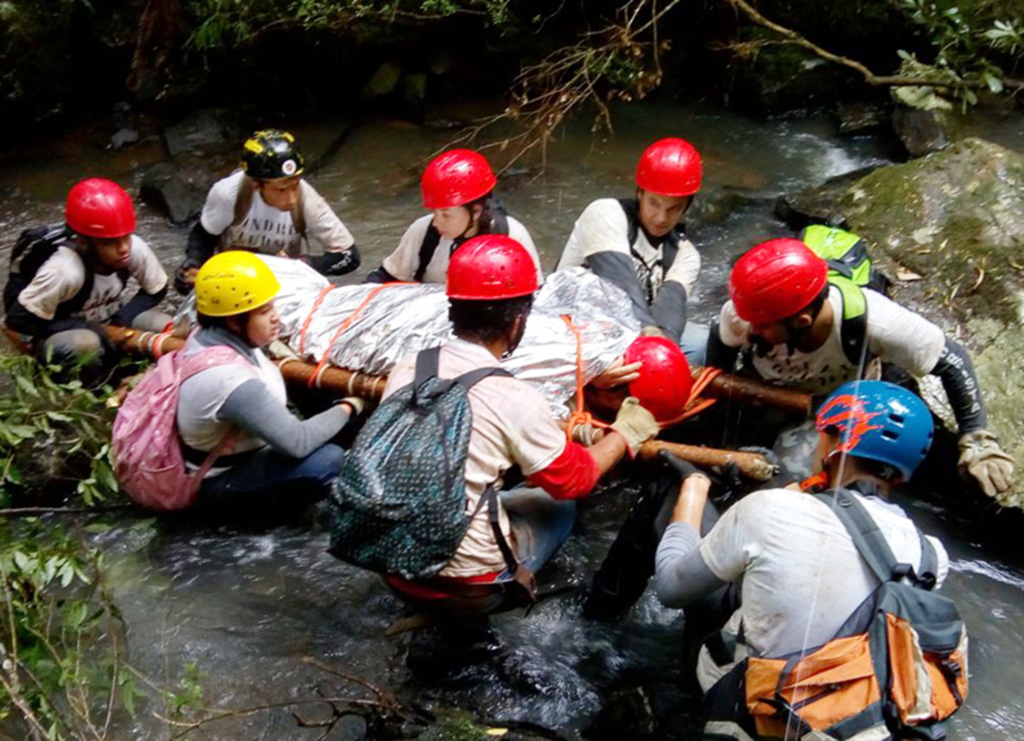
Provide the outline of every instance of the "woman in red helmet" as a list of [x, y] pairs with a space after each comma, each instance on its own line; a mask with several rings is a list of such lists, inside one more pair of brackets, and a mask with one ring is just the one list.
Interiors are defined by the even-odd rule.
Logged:
[[[699, 152], [688, 142], [679, 138], [665, 138], [649, 146], [640, 158], [636, 174], [637, 191], [634, 198], [621, 200], [606, 198], [592, 202], [578, 219], [565, 247], [557, 269], [582, 266], [621, 287], [630, 297], [635, 315], [643, 327], [642, 334], [666, 337], [682, 347], [692, 362], [702, 365], [706, 331], [694, 328], [687, 332], [687, 304], [700, 268], [700, 255], [683, 233], [683, 219], [701, 185], [702, 164]], [[618, 382], [633, 379], [624, 369]]]
[[[25, 346], [41, 353], [50, 353], [57, 362], [68, 362], [78, 358], [89, 358], [93, 367], [101, 367], [104, 353], [108, 346], [102, 324], [109, 323], [153, 331], [161, 330], [172, 318], [154, 309], [166, 295], [168, 275], [147, 243], [135, 234], [136, 220], [132, 199], [117, 183], [94, 177], [80, 182], [71, 189], [66, 201], [65, 224], [31, 229], [22, 234], [12, 253], [9, 278], [4, 291], [7, 329]], [[129, 279], [133, 277], [141, 288], [129, 302], [127, 289]]]
[[[602, 474], [613, 468], [628, 451], [632, 453], [661, 429], [654, 415], [632, 398], [623, 403], [610, 433], [591, 448], [568, 442], [543, 398], [534, 388], [513, 377], [492, 375], [473, 385], [469, 392], [472, 424], [465, 469], [467, 514], [472, 520], [454, 555], [434, 579], [412, 582], [391, 575], [387, 581], [398, 594], [419, 608], [453, 617], [474, 617], [521, 604], [511, 582], [523, 577], [522, 568], [534, 573], [554, 555], [571, 532], [575, 499], [587, 496]], [[496, 365], [520, 344], [538, 283], [532, 254], [510, 237], [496, 235], [473, 238], [454, 254], [447, 276], [449, 314], [456, 339], [440, 348], [438, 376], [449, 378]], [[490, 507], [477, 507], [488, 488], [501, 491], [505, 475], [516, 465], [527, 479], [527, 487], [501, 492], [492, 526]], [[390, 373], [384, 398], [414, 381], [417, 355], [402, 359]]]
[[421, 177], [422, 205], [433, 212], [416, 220], [405, 232], [396, 250], [384, 260], [381, 266], [367, 277], [368, 282], [403, 281], [407, 282], [444, 283], [450, 257], [465, 240], [480, 234], [499, 234], [511, 236], [528, 251], [535, 266], [538, 282], [542, 282], [543, 274], [536, 248], [528, 231], [518, 220], [508, 214], [493, 193], [497, 180], [486, 158], [476, 152], [464, 148], [443, 153], [431, 161]]

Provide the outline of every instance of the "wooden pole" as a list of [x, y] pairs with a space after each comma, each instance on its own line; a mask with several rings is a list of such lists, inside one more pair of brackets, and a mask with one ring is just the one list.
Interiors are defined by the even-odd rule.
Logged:
[[[773, 386], [755, 380], [724, 374], [717, 377], [708, 385], [706, 393], [716, 398], [734, 400], [741, 403], [774, 407], [799, 416], [809, 416], [811, 411], [811, 398], [809, 394]], [[343, 369], [327, 365], [314, 386], [338, 394], [359, 396], [374, 401], [380, 401], [387, 378]], [[167, 334], [141, 331], [108, 325], [106, 329], [110, 341], [122, 350], [151, 357], [178, 349], [185, 343], [183, 339]], [[300, 360], [285, 360], [278, 363], [286, 382], [297, 385], [308, 385], [316, 370], [316, 365]]]
[[[379, 402], [386, 383], [386, 378], [329, 366], [325, 367], [317, 377], [316, 365], [297, 359], [278, 361], [282, 375], [288, 384], [310, 386], [310, 378], [318, 378], [311, 386], [340, 395], [356, 396]], [[146, 332], [119, 327], [109, 326], [105, 328], [111, 342], [124, 351], [154, 357], [180, 348], [184, 343], [184, 339], [160, 333]]]
[[730, 462], [734, 462], [744, 476], [759, 481], [766, 481], [772, 478], [777, 471], [777, 467], [767, 461], [762, 454], [717, 449], [654, 440], [643, 444], [640, 451], [641, 459], [652, 460], [658, 457], [660, 451], [667, 451], [702, 468], [710, 468], [716, 466], [724, 466]]
[[[708, 395], [718, 399], [730, 399], [748, 405], [773, 407], [800, 417], [809, 417], [812, 410], [812, 396], [799, 391], [774, 386], [752, 379], [748, 379], [729, 374], [722, 374], [711, 381], [704, 392]], [[696, 368], [697, 373], [702, 369]]]

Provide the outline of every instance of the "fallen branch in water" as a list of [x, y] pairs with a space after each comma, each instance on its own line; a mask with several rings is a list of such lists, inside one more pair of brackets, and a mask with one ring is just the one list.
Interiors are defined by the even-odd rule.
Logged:
[[343, 672], [311, 656], [306, 656], [301, 660], [305, 663], [352, 683], [359, 685], [373, 693], [382, 703], [388, 704], [397, 709], [398, 705], [397, 700], [389, 693], [382, 690], [368, 681], [352, 675]]
[[264, 704], [236, 710], [219, 710], [213, 709], [209, 711], [216, 714], [192, 721], [180, 721], [165, 717], [155, 712], [153, 716], [163, 722], [176, 727], [185, 729], [170, 737], [170, 741], [182, 738], [197, 729], [211, 723], [232, 718], [246, 717], [264, 711], [306, 705], [342, 703], [354, 707], [360, 707], [381, 708], [387, 712], [392, 712], [385, 704], [375, 700], [341, 697], [323, 697], [309, 700], [293, 700], [284, 702]]

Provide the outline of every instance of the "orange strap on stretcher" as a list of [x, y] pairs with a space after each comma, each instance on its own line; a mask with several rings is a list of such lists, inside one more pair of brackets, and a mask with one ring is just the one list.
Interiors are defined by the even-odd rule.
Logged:
[[[582, 346], [582, 338], [579, 327], [575, 326], [570, 315], [562, 315], [562, 319], [574, 336], [576, 341], [576, 403], [574, 411], [570, 415], [566, 428], [566, 433], [569, 443], [573, 440], [573, 432], [577, 426], [585, 424], [604, 429], [610, 429], [611, 425], [595, 418], [585, 410]], [[663, 429], [677, 424], [705, 410], [714, 404], [717, 399], [711, 398], [701, 398], [701, 395], [714, 378], [722, 373], [721, 369], [705, 367], [701, 369], [694, 381], [687, 403], [682, 414], [679, 417], [661, 424]]]

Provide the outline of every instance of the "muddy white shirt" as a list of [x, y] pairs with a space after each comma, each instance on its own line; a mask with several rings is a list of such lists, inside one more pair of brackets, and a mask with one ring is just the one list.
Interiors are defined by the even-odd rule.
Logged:
[[[196, 374], [183, 383], [180, 390], [177, 417], [178, 432], [185, 444], [196, 450], [210, 451], [235, 427], [231, 423], [217, 419], [221, 408], [231, 394], [244, 383], [255, 378], [262, 381], [271, 397], [285, 406], [287, 402], [287, 392], [281, 372], [259, 348], [246, 348], [249, 357], [255, 359], [256, 363], [246, 362], [217, 365]], [[243, 430], [231, 453], [240, 453], [259, 449], [267, 445], [265, 441]], [[189, 355], [203, 349], [192, 335], [186, 344], [185, 353]], [[216, 466], [207, 476], [217, 475], [227, 469]]]
[[[428, 214], [416, 220], [404, 233], [396, 250], [383, 260], [383, 268], [400, 281], [413, 281], [419, 265], [419, 257], [420, 249], [432, 221], [432, 215]], [[424, 273], [422, 282], [444, 284], [446, 280], [447, 270], [453, 240], [442, 237]], [[520, 222], [511, 216], [507, 216], [509, 236], [524, 246], [530, 254], [536, 266], [539, 286], [543, 281], [543, 274], [538, 253], [529, 232]]]
[[[869, 289], [863, 289], [867, 304], [867, 341], [869, 354], [903, 368], [918, 378], [927, 375], [935, 368], [945, 344], [945, 337], [941, 329], [919, 315]], [[821, 347], [811, 352], [792, 351], [785, 345], [774, 346], [764, 357], [754, 352], [753, 366], [765, 380], [783, 383], [814, 394], [828, 392], [845, 382], [856, 378], [858, 369], [847, 357], [842, 346], [843, 301], [839, 289], [831, 286], [828, 297], [835, 316], [831, 335]], [[737, 316], [733, 303], [729, 300], [722, 309], [719, 320], [720, 338], [726, 346], [739, 348], [753, 344], [749, 335], [749, 324]]]
[[[222, 236], [218, 250], [241, 249], [275, 255], [282, 252], [294, 258], [305, 253], [303, 235], [298, 232], [289, 211], [282, 211], [265, 203], [257, 189], [253, 188], [252, 201], [249, 211], [237, 225], [233, 225], [235, 218], [235, 207], [244, 173], [239, 170], [214, 184], [207, 197], [200, 219], [202, 226], [209, 234]], [[347, 250], [355, 243], [352, 235], [319, 193], [306, 180], [301, 180], [303, 214], [305, 219], [307, 244], [311, 237], [319, 242], [326, 252], [339, 252]]]
[[[53, 320], [61, 304], [75, 297], [85, 284], [87, 271], [91, 271], [77, 251], [67, 246], [60, 246], [50, 258], [41, 266], [31, 282], [18, 296], [18, 302], [28, 311], [46, 321]], [[116, 271], [106, 276], [92, 271], [94, 275], [92, 290], [82, 309], [74, 314], [90, 321], [105, 322], [128, 302], [127, 284]], [[168, 277], [160, 262], [147, 243], [138, 236], [131, 235], [131, 255], [128, 271], [129, 277], [135, 279], [144, 292], [155, 295], [167, 285]]]
[[566, 244], [557, 269], [578, 266], [588, 267], [588, 257], [601, 252], [618, 252], [630, 257], [642, 286], [650, 283], [652, 297], [657, 294], [664, 282], [675, 281], [682, 285], [688, 297], [692, 297], [693, 289], [701, 267], [701, 259], [698, 251], [689, 240], [680, 239], [676, 256], [666, 272], [661, 262], [663, 255], [663, 246], [653, 247], [641, 228], [637, 230], [637, 237], [630, 251], [628, 218], [619, 201], [612, 198], [595, 200], [588, 206], [577, 220]]
[[[474, 385], [469, 392], [472, 426], [465, 471], [467, 500], [466, 515], [472, 514], [486, 488], [493, 485], [500, 491], [507, 470], [517, 463], [526, 478], [546, 468], [565, 450], [565, 435], [552, 418], [547, 403], [538, 392], [521, 381], [507, 377], [488, 377]], [[506, 565], [493, 535], [486, 506], [477, 513], [455, 555], [439, 574], [448, 577], [464, 577], [505, 571]], [[451, 378], [479, 368], [499, 366], [491, 352], [480, 346], [461, 340], [454, 340], [442, 348], [439, 360], [439, 377]], [[416, 355], [401, 360], [391, 372], [384, 393], [384, 399], [414, 380]], [[501, 531], [512, 544], [507, 515], [499, 502]]]
[[[806, 493], [774, 488], [752, 493], [727, 511], [699, 545], [700, 555], [713, 574], [727, 583], [742, 580], [741, 607], [727, 625], [736, 630], [741, 620], [747, 644], [757, 656], [776, 657], [829, 641], [855, 609], [880, 585], [857, 551], [844, 525], [825, 503]], [[898, 506], [874, 497], [865, 497], [854, 493], [880, 528], [897, 561], [920, 569], [921, 542], [915, 525]], [[939, 540], [928, 537], [938, 556], [937, 586], [942, 584], [948, 572], [949, 559]]]

